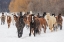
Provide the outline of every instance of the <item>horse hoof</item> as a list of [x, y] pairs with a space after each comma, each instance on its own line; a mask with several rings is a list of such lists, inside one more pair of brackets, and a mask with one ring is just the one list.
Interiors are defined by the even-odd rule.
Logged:
[[62, 30], [61, 28], [60, 30]]
[[19, 35], [18, 38], [20, 38]]
[[30, 32], [29, 35], [30, 36], [31, 36]]
[[45, 31], [44, 33], [46, 33]]
[[8, 28], [9, 28], [9, 27], [8, 26]]
[[18, 37], [19, 38], [23, 36], [19, 34]]
[[35, 38], [35, 35], [34, 36]]
[[53, 32], [52, 30], [51, 32]]

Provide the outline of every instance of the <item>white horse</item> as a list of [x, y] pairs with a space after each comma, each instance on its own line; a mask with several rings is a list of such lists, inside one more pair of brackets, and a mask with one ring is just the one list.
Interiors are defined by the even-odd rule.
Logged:
[[57, 22], [55, 17], [50, 15], [50, 13], [47, 13], [45, 17], [46, 20], [50, 30], [51, 30], [51, 32], [56, 29], [54, 28], [57, 28]]

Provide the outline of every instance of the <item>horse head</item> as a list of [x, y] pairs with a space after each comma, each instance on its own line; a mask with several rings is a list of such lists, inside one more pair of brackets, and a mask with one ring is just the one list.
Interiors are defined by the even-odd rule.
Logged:
[[31, 22], [34, 22], [35, 21], [35, 17], [33, 13], [31, 16]]
[[30, 27], [31, 17], [31, 15], [29, 14], [25, 14], [24, 17], [24, 22], [27, 27]]
[[47, 16], [47, 20], [49, 20], [50, 16], [50, 13], [46, 13], [48, 14], [45, 16]]
[[15, 23], [19, 18], [19, 16], [14, 15], [13, 18], [14, 16]]

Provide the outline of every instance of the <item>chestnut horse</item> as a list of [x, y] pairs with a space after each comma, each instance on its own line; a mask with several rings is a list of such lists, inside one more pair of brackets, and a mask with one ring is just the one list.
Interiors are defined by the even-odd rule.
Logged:
[[62, 20], [61, 14], [58, 14], [58, 16], [56, 16], [56, 18], [58, 26], [60, 26], [60, 30], [62, 30], [62, 24], [63, 18]]
[[11, 20], [11, 16], [7, 16], [7, 20], [8, 28], [10, 27]]

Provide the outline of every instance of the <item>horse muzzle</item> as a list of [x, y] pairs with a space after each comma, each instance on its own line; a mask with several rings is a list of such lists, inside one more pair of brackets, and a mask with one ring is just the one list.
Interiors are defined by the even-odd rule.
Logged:
[[26, 27], [29, 28], [29, 24], [26, 24]]

